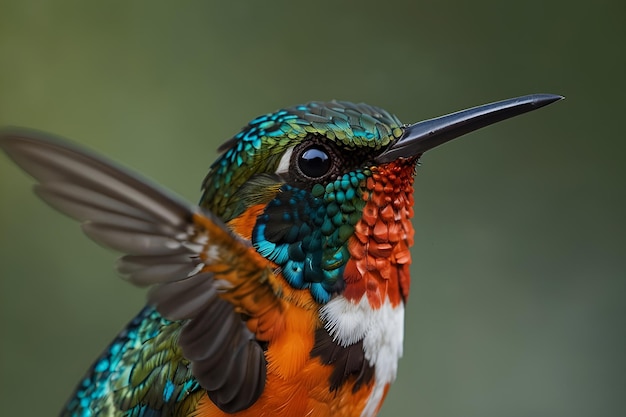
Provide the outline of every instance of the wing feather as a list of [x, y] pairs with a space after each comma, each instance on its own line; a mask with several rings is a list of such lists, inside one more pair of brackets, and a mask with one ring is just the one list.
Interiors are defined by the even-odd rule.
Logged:
[[[203, 211], [165, 190], [113, 163], [64, 141], [41, 133], [20, 129], [0, 131], [0, 147], [20, 166], [39, 182], [35, 189], [39, 197], [58, 210], [80, 221], [84, 232], [96, 242], [126, 254], [118, 262], [118, 271], [136, 286], [153, 286], [148, 298], [164, 318], [174, 321], [185, 320], [178, 342], [185, 358], [190, 361], [194, 377], [219, 407], [228, 412], [240, 411], [252, 405], [263, 391], [266, 375], [265, 352], [240, 314], [255, 318], [255, 323], [270, 320], [279, 316], [269, 312], [281, 308], [281, 303], [272, 284], [273, 271], [270, 264], [254, 251], [248, 242], [236, 236], [212, 213]], [[257, 290], [256, 303], [252, 295]]]
[[168, 284], [168, 286], [159, 285], [152, 287], [149, 297], [152, 302], [158, 305], [163, 315], [169, 317], [173, 320], [183, 320], [198, 316], [205, 307], [217, 297], [217, 291], [209, 273], [200, 273], [185, 279], [174, 283]]

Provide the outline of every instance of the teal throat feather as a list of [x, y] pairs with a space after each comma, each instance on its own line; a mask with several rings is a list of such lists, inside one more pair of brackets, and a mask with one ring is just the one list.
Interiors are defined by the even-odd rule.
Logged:
[[344, 287], [343, 274], [345, 264], [349, 260], [348, 239], [354, 234], [354, 227], [361, 217], [365, 202], [361, 197], [365, 179], [370, 172], [357, 171], [346, 174], [324, 187], [317, 183], [310, 191], [296, 188], [285, 184], [276, 197], [268, 203], [263, 215], [259, 217], [253, 232], [252, 239], [253, 244], [259, 253], [280, 266], [284, 277], [291, 286], [298, 289], [309, 289], [317, 303], [327, 303], [332, 295], [340, 292]]

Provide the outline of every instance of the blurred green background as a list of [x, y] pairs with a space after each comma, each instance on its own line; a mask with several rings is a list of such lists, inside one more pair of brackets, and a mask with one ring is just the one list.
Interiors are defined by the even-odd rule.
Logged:
[[[67, 2], [5, 0], [0, 3], [0, 125], [24, 125], [69, 137], [143, 173], [195, 202], [199, 196], [199, 186], [220, 144], [253, 117], [286, 106], [313, 100], [342, 99], [380, 105], [409, 123], [491, 101], [536, 92], [559, 93], [567, 100], [473, 134], [426, 154], [417, 178], [413, 283], [407, 314], [405, 351], [398, 378], [380, 415], [384, 416], [498, 416], [623, 416], [626, 412], [626, 302], [625, 174], [626, 14], [623, 0], [580, 2], [535, 0], [514, 2], [487, 0], [462, 1], [258, 2]], [[0, 155], [0, 400], [2, 415], [55, 416], [89, 364], [142, 305], [145, 294], [116, 278], [112, 265], [116, 255], [89, 243], [75, 224], [40, 203], [30, 192], [31, 180]]]

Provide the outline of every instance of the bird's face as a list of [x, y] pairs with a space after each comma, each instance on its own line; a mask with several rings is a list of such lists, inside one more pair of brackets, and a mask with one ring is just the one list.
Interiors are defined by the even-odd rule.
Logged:
[[288, 284], [295, 289], [309, 291], [314, 301], [324, 304], [337, 294], [359, 301], [366, 295], [371, 306], [376, 307], [387, 298], [395, 305], [408, 297], [410, 253], [409, 249], [413, 242], [413, 230], [411, 223], [413, 200], [413, 178], [417, 161], [423, 152], [464, 134], [496, 122], [547, 105], [561, 97], [551, 95], [533, 95], [490, 104], [410, 125], [404, 125], [387, 111], [369, 105], [344, 102], [315, 102], [282, 110], [255, 119], [223, 146], [224, 153], [213, 165], [204, 182], [201, 206], [218, 215], [238, 233], [251, 241], [257, 252], [277, 265]]
[[[361, 280], [360, 266], [354, 265], [346, 270], [349, 261], [368, 257], [367, 247], [377, 246], [379, 253], [376, 258], [390, 255], [399, 241], [407, 252], [404, 264], [408, 266], [408, 248], [412, 240], [411, 216], [413, 176], [418, 154], [383, 163], [377, 161], [377, 157], [403, 134], [403, 126], [396, 117], [381, 109], [366, 105], [341, 102], [314, 102], [256, 118], [227, 144], [228, 148], [213, 166], [204, 183], [204, 193], [201, 204], [235, 226], [236, 230], [250, 238], [257, 251], [278, 266], [289, 285], [297, 289], [308, 289], [316, 302], [326, 303], [333, 295], [345, 291], [347, 282]], [[376, 237], [367, 230], [376, 225]], [[237, 220], [246, 218], [245, 228]]]

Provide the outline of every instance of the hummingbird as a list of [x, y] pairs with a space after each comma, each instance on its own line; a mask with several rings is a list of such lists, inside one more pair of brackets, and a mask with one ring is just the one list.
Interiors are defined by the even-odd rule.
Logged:
[[411, 247], [413, 243], [413, 180], [422, 153], [472, 131], [542, 107], [563, 98], [554, 94], [534, 94], [488, 104], [412, 124], [403, 124], [391, 113], [373, 106], [342, 101], [314, 102], [287, 108], [255, 118], [219, 148], [220, 154], [203, 181], [200, 201], [196, 206], [113, 162], [60, 138], [23, 128], [6, 128], [0, 132], [0, 146], [13, 161], [36, 179], [35, 193], [52, 207], [79, 221], [87, 236], [102, 245], [122, 253], [116, 268], [132, 285], [149, 288], [147, 304], [99, 356], [78, 385], [59, 415], [64, 416], [186, 417], [265, 416], [292, 417], [375, 417], [396, 375], [403, 350], [404, 309], [410, 292]]

